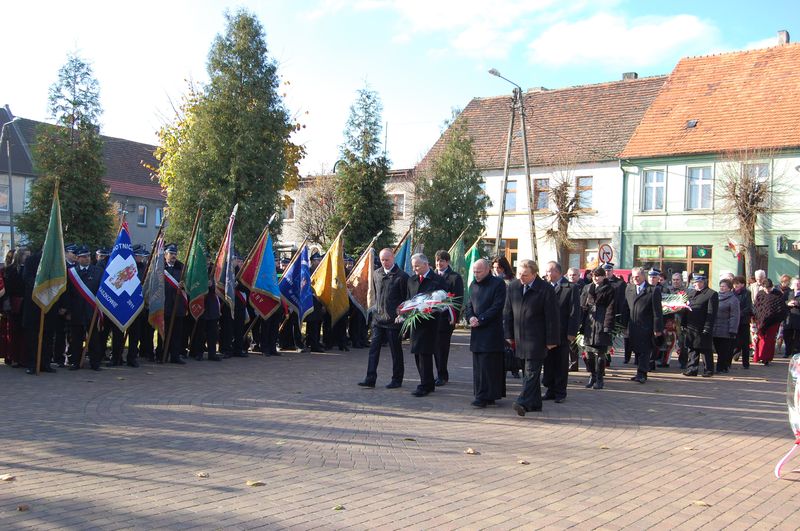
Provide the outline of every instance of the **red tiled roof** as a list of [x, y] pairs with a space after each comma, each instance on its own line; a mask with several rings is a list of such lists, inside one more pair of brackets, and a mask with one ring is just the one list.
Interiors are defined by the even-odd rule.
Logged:
[[[614, 160], [627, 143], [646, 110], [666, 80], [666, 75], [646, 78], [634, 79], [525, 93], [526, 127], [530, 166], [544, 166], [556, 164], [596, 162]], [[503, 168], [511, 108], [511, 97], [505, 96], [473, 99], [461, 113], [458, 119], [467, 119], [468, 134], [472, 137], [477, 166], [482, 170]], [[522, 167], [524, 164], [518, 114], [511, 152], [511, 167]], [[424, 170], [444, 147], [448, 134], [447, 130], [417, 166], [416, 171]]]
[[[780, 149], [800, 146], [800, 44], [788, 44], [762, 49], [682, 59], [674, 69], [660, 93], [648, 110], [622, 154], [622, 158], [636, 158], [707, 153], [720, 153], [745, 149]], [[689, 120], [697, 120], [696, 127], [686, 127]]]

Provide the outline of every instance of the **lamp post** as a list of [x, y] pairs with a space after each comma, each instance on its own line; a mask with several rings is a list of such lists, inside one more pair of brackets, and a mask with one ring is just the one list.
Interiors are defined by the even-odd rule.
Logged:
[[[10, 141], [10, 135], [6, 142], [7, 150], [8, 180], [8, 205], [9, 219], [10, 241], [10, 247], [13, 249], [15, 245], [14, 232], [13, 209], [13, 193], [11, 160]], [[2, 141], [5, 134], [6, 126], [20, 119], [19, 117], [15, 117], [7, 122], [3, 123], [0, 129], [0, 146], [2, 146]]]
[[532, 254], [532, 258], [538, 265], [538, 250], [534, 214], [534, 200], [530, 173], [525, 116], [525, 110], [522, 89], [518, 84], [501, 75], [497, 69], [491, 68], [489, 73], [506, 81], [515, 86], [512, 92], [512, 103], [511, 116], [508, 133], [501, 194], [501, 201], [495, 248], [495, 255], [499, 254], [504, 218], [506, 194], [508, 179], [514, 125], [516, 112], [519, 106], [523, 149], [523, 158], [528, 199], [528, 214]]

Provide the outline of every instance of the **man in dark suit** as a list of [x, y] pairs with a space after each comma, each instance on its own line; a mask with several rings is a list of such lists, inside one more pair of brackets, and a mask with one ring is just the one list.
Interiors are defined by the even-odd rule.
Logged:
[[[174, 283], [180, 283], [184, 264], [177, 259], [177, 244], [170, 244], [165, 247], [165, 281], [165, 316], [167, 329], [172, 324], [172, 329], [168, 346], [166, 346], [170, 363], [185, 364], [181, 356], [184, 352], [184, 342], [183, 325], [186, 314], [187, 304], [182, 289], [174, 287]], [[173, 311], [175, 316], [172, 320]], [[168, 274], [171, 278], [167, 279]]]
[[473, 265], [474, 280], [470, 287], [470, 296], [464, 308], [464, 315], [470, 328], [470, 349], [473, 354], [473, 386], [475, 399], [471, 405], [478, 408], [484, 408], [488, 405], [494, 405], [496, 400], [506, 396], [504, 361], [503, 316], [506, 294], [506, 285], [503, 278], [492, 276], [489, 261], [480, 258]]
[[785, 357], [790, 357], [794, 354], [800, 352], [800, 279], [795, 278], [791, 280], [790, 289], [787, 295], [787, 305], [789, 310], [784, 325]]
[[397, 312], [397, 307], [407, 299], [408, 283], [408, 276], [401, 268], [396, 265], [392, 249], [386, 248], [379, 252], [381, 266], [373, 271], [372, 286], [376, 301], [372, 319], [373, 325], [366, 379], [357, 385], [374, 389], [377, 378], [377, 371], [382, 343], [387, 340], [392, 356], [392, 379], [386, 387], [390, 389], [399, 388], [402, 384], [404, 373], [404, 364], [402, 347], [399, 334], [400, 324], [396, 322]]
[[545, 277], [554, 290], [559, 313], [559, 327], [558, 344], [554, 349], [549, 349], [544, 362], [544, 373], [542, 383], [548, 389], [543, 398], [545, 400], [553, 400], [557, 403], [561, 403], [565, 400], [567, 393], [567, 383], [570, 361], [570, 347], [574, 341], [581, 323], [580, 293], [578, 287], [567, 280], [562, 274], [562, 269], [559, 263], [552, 261], [546, 265]]
[[[439, 326], [435, 357], [435, 362], [438, 376], [435, 382], [436, 387], [444, 385], [449, 382], [449, 374], [447, 368], [451, 340], [458, 317], [452, 323], [447, 312], [443, 312], [439, 317]], [[443, 281], [446, 291], [458, 297], [459, 304], [463, 304], [464, 286], [462, 277], [450, 267], [450, 254], [444, 250], [438, 250], [436, 254], [436, 272]]]
[[[436, 348], [439, 323], [438, 318], [420, 320], [411, 332], [411, 350], [415, 357], [415, 361], [420, 375], [420, 384], [412, 394], [418, 397], [425, 396], [435, 390], [435, 383], [433, 375], [433, 359]], [[424, 254], [418, 253], [413, 255], [411, 259], [414, 275], [410, 276], [407, 283], [408, 287], [408, 297], [411, 298], [419, 294], [429, 293], [446, 288], [441, 278], [431, 270], [428, 259]]]
[[655, 338], [663, 335], [664, 325], [661, 298], [661, 290], [659, 286], [647, 282], [644, 271], [642, 267], [636, 267], [631, 270], [632, 283], [628, 284], [625, 293], [625, 303], [623, 309], [623, 322], [627, 325], [629, 346], [636, 354], [638, 361], [637, 374], [630, 379], [643, 385], [646, 381], [653, 355]]
[[548, 351], [559, 345], [559, 322], [558, 307], [553, 287], [538, 277], [538, 265], [532, 260], [525, 259], [518, 263], [517, 278], [508, 285], [504, 313], [504, 337], [515, 351], [516, 356], [524, 361], [524, 372], [523, 389], [513, 406], [518, 415], [522, 416], [531, 411], [542, 411], [541, 382], [541, 370]]
[[694, 283], [694, 290], [688, 294], [688, 301], [691, 311], [683, 310], [681, 319], [684, 324], [686, 343], [689, 350], [689, 358], [686, 370], [682, 373], [686, 376], [697, 376], [699, 369], [699, 357], [703, 355], [705, 363], [704, 377], [713, 376], [713, 328], [716, 318], [719, 302], [718, 293], [707, 286], [707, 276], [696, 273], [693, 277]]
[[[79, 262], [67, 275], [77, 274], [69, 279], [67, 286], [67, 320], [70, 328], [69, 341], [69, 354], [70, 370], [80, 370], [80, 360], [91, 322], [95, 310], [91, 303], [87, 301], [86, 297], [96, 293], [99, 287], [103, 272], [99, 267], [91, 264], [91, 254], [87, 246], [80, 246], [76, 253]], [[91, 369], [99, 372], [103, 351], [102, 338], [95, 321], [95, 327], [88, 341], [88, 351]]]

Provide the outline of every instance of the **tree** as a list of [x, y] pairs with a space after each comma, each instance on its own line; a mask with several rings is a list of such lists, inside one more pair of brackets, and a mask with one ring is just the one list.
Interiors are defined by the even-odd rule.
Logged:
[[16, 220], [20, 231], [26, 235], [34, 249], [43, 246], [55, 185], [59, 183], [61, 209], [65, 241], [80, 242], [91, 246], [108, 245], [114, 236], [115, 221], [107, 187], [101, 180], [105, 171], [102, 153], [102, 140], [99, 134], [98, 120], [102, 112], [99, 101], [99, 85], [90, 65], [72, 52], [58, 72], [58, 79], [49, 89], [49, 112], [57, 125], [42, 125], [37, 132], [33, 155], [33, 161], [39, 176], [33, 183], [28, 208]]
[[382, 230], [383, 234], [377, 243], [377, 247], [390, 245], [395, 240], [391, 229], [392, 219], [392, 206], [384, 188], [388, 180], [388, 159], [380, 153], [381, 119], [382, 106], [377, 93], [366, 87], [359, 90], [356, 100], [350, 108], [350, 113], [344, 133], [345, 141], [340, 148], [341, 161], [337, 164], [336, 207], [327, 233], [330, 240], [350, 220], [350, 225], [343, 235], [345, 251], [356, 255], [369, 243], [374, 235]]
[[[239, 204], [235, 233], [236, 247], [243, 255], [253, 244], [271, 215], [282, 210], [281, 189], [295, 187], [297, 179], [297, 163], [304, 154], [303, 148], [290, 142], [290, 134], [302, 126], [292, 121], [278, 92], [279, 82], [276, 63], [269, 57], [262, 26], [255, 16], [241, 9], [234, 14], [226, 14], [226, 30], [213, 40], [207, 64], [209, 82], [206, 86], [190, 87], [172, 123], [160, 130], [160, 144], [156, 152], [160, 165], [157, 176], [166, 189], [169, 208], [168, 238], [187, 244], [197, 207], [203, 207], [211, 249], [217, 247], [222, 238], [233, 204]], [[271, 226], [271, 232], [279, 233], [281, 220], [278, 216]]]
[[544, 218], [549, 218], [549, 226], [546, 230], [545, 237], [554, 244], [557, 260], [560, 264], [565, 265], [569, 263], [569, 251], [574, 248], [574, 243], [569, 235], [569, 228], [583, 216], [585, 211], [581, 204], [581, 197], [574, 173], [574, 162], [565, 157], [556, 166], [549, 179], [548, 200], [550, 211]]
[[306, 235], [310, 242], [320, 244], [327, 248], [331, 242], [328, 235], [337, 230], [331, 223], [335, 212], [336, 198], [336, 186], [335, 175], [328, 175], [320, 174], [310, 179], [308, 183], [302, 186], [298, 195], [296, 219], [301, 233]]
[[482, 234], [486, 217], [489, 200], [483, 189], [483, 179], [476, 166], [472, 140], [468, 133], [467, 122], [464, 118], [454, 120], [446, 133], [447, 139], [443, 149], [434, 159], [429, 169], [418, 180], [414, 213], [418, 239], [422, 242], [426, 251], [431, 254], [440, 249], [448, 249], [465, 228], [465, 237], [468, 245]]
[[756, 258], [756, 228], [765, 221], [766, 214], [779, 207], [778, 201], [782, 195], [778, 185], [782, 180], [782, 175], [773, 175], [771, 169], [776, 153], [771, 150], [752, 150], [744, 149], [725, 154], [723, 158], [724, 162], [719, 165], [716, 193], [717, 199], [720, 200], [721, 212], [732, 221], [735, 235], [744, 251], [746, 279], [754, 274]]

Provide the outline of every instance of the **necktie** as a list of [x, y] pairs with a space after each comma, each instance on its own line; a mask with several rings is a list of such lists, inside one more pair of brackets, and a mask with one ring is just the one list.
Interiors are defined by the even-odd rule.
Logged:
[[523, 287], [523, 296], [527, 292], [530, 286], [528, 285], [530, 284], [525, 284]]
[[420, 275], [419, 278], [419, 282], [422, 283], [425, 277], [422, 275]]

